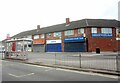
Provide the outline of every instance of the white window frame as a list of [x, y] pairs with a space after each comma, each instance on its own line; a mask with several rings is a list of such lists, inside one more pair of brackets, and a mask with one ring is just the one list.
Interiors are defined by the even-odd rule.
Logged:
[[34, 35], [34, 39], [39, 39], [39, 35]]
[[84, 28], [80, 28], [79, 30], [78, 28], [78, 34], [83, 34], [84, 32]]
[[66, 30], [68, 31], [64, 31], [66, 37], [67, 36], [74, 35], [74, 30]]
[[112, 28], [101, 28], [101, 33], [112, 33]]
[[92, 29], [91, 27], [91, 33], [97, 33], [97, 28], [93, 27]]
[[61, 37], [61, 32], [54, 32], [54, 37]]

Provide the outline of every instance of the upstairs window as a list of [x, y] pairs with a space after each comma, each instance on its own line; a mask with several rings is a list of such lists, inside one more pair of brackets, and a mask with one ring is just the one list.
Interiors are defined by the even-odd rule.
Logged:
[[30, 35], [28, 36], [26, 37], [32, 39], [32, 35]]
[[78, 34], [83, 34], [84, 32], [84, 28], [80, 28], [79, 30], [78, 28]]
[[112, 28], [102, 28], [101, 32], [102, 30], [102, 33], [112, 33]]
[[116, 34], [120, 34], [120, 28], [117, 28], [116, 30]]
[[54, 32], [54, 37], [61, 37], [61, 32]]
[[64, 31], [66, 37], [67, 36], [74, 35], [74, 30], [66, 30], [68, 31]]
[[41, 33], [40, 38], [44, 38], [44, 34], [42, 34]]
[[93, 33], [97, 33], [97, 28], [92, 28], [91, 32]]
[[39, 39], [39, 35], [34, 35], [34, 39]]
[[48, 38], [52, 37], [52, 33], [48, 33], [47, 35], [47, 39]]

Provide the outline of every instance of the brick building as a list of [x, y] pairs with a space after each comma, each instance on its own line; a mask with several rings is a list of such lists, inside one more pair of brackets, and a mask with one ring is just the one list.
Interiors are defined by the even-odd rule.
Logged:
[[120, 33], [118, 29], [120, 25], [119, 24], [120, 22], [116, 20], [108, 19], [84, 19], [76, 21], [72, 21], [71, 23], [69, 18], [66, 18], [66, 23], [59, 24], [51, 26], [41, 28], [39, 24], [37, 27], [37, 29], [22, 32], [13, 36], [12, 39], [15, 38], [31, 38], [33, 39], [33, 43], [32, 47], [33, 51], [38, 52], [92, 52], [96, 51], [96, 48], [98, 48], [102, 51], [118, 51], [119, 44], [118, 44], [120, 41], [120, 37], [119, 35]]

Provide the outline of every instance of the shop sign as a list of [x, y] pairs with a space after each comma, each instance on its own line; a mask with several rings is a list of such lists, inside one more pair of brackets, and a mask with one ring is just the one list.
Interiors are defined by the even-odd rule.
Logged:
[[44, 44], [44, 42], [45, 44], [44, 39], [35, 39], [34, 41], [33, 39], [33, 44]]
[[80, 37], [76, 37], [66, 38], [65, 37], [64, 42], [84, 42], [85, 40], [86, 39], [82, 36], [78, 36]]
[[46, 44], [53, 44], [58, 43], [62, 43], [62, 40], [48, 40], [47, 39]]
[[114, 35], [111, 33], [92, 33], [92, 37], [112, 37]]

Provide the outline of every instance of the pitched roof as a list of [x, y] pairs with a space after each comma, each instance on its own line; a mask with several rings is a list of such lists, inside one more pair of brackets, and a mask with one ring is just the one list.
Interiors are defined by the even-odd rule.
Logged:
[[119, 26], [120, 28], [120, 22], [116, 20], [112, 19], [113, 20], [109, 19], [81, 19], [83, 20], [74, 21], [70, 22], [70, 25], [68, 26], [66, 26], [66, 23], [59, 24], [51, 26], [40, 28], [40, 29], [38, 32], [37, 29], [26, 31], [19, 33], [13, 36], [12, 38], [17, 37], [19, 37], [17, 38], [25, 36], [29, 35], [33, 35], [47, 33], [61, 31], [68, 30], [76, 28], [85, 27], [91, 27], [89, 26], [94, 27], [118, 27]]

